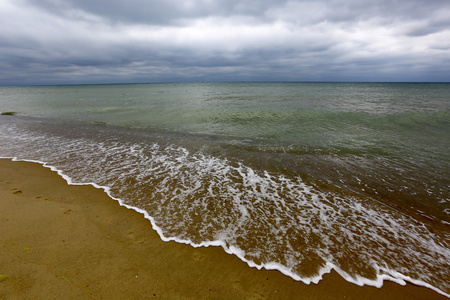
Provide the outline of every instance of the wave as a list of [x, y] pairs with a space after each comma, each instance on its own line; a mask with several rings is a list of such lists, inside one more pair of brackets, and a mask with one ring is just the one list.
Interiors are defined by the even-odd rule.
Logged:
[[415, 157], [426, 156], [434, 156], [430, 152], [438, 154], [441, 159], [447, 158], [448, 141], [442, 139], [450, 129], [450, 115], [447, 111], [427, 112], [408, 112], [385, 114], [376, 114], [359, 111], [353, 111], [309, 110], [305, 109], [291, 110], [251, 110], [247, 111], [244, 109], [239, 111], [223, 111], [216, 113], [206, 113], [203, 121], [204, 133], [255, 139], [260, 139], [299, 146], [346, 149], [353, 151], [383, 153], [397, 155], [411, 155]]
[[20, 161], [38, 163], [44, 167], [48, 168], [57, 173], [70, 185], [90, 185], [98, 189], [102, 189], [110, 198], [116, 201], [122, 206], [135, 211], [143, 215], [151, 223], [152, 227], [164, 242], [173, 241], [189, 245], [195, 248], [201, 247], [218, 246], [222, 247], [226, 253], [236, 256], [246, 263], [249, 267], [253, 267], [259, 270], [263, 268], [267, 270], [276, 270], [293, 279], [307, 284], [318, 283], [322, 280], [323, 275], [327, 274], [334, 270], [342, 277], [346, 280], [359, 286], [367, 285], [381, 288], [385, 280], [391, 281], [405, 286], [407, 282], [420, 286], [424, 286], [433, 290], [440, 294], [450, 298], [450, 294], [424, 281], [407, 276], [399, 272], [386, 268], [375, 266], [377, 275], [375, 279], [370, 279], [360, 276], [355, 276], [349, 274], [338, 266], [330, 262], [326, 262], [320, 269], [315, 276], [303, 277], [293, 272], [291, 268], [276, 262], [270, 262], [258, 264], [253, 261], [248, 259], [246, 254], [243, 250], [231, 245], [223, 240], [207, 241], [195, 243], [190, 240], [182, 239], [175, 237], [169, 237], [165, 236], [163, 230], [156, 223], [154, 218], [145, 210], [125, 203], [125, 201], [114, 196], [110, 187], [99, 185], [93, 182], [75, 182], [61, 170], [47, 163], [38, 160], [22, 159], [15, 157], [0, 157], [2, 159], [10, 159], [13, 161]]
[[345, 279], [359, 285], [381, 286], [384, 280], [391, 280], [403, 285], [406, 281], [431, 288], [444, 295], [449, 297], [448, 270], [450, 253], [447, 233], [441, 236], [425, 225], [408, 216], [379, 205], [369, 199], [359, 197], [341, 190], [320, 190], [307, 184], [300, 178], [256, 169], [199, 152], [192, 153], [183, 147], [146, 141], [132, 142], [110, 135], [104, 130], [97, 132], [92, 136], [77, 137], [51, 134], [20, 128], [9, 123], [0, 134], [2, 156], [12, 157], [16, 160], [38, 161], [58, 172], [70, 184], [90, 184], [105, 191], [122, 205], [144, 214], [164, 241], [171, 240], [195, 246], [222, 246], [227, 253], [236, 255], [251, 267], [276, 269], [293, 278], [308, 284], [319, 282], [323, 275], [334, 269]]
[[439, 127], [443, 125], [448, 125], [450, 118], [450, 114], [446, 111], [437, 111], [431, 112], [427, 111], [413, 112], [373, 113], [362, 111], [321, 110], [311, 109], [296, 109], [258, 110], [252, 108], [248, 110], [244, 109], [233, 111], [223, 110], [217, 113], [211, 112], [203, 113], [199, 111], [204, 117], [205, 122], [234, 124], [243, 124], [248, 125], [280, 122], [281, 123], [293, 123], [301, 125], [311, 123], [317, 123], [327, 127], [327, 123], [331, 123], [334, 127], [340, 123], [342, 124], [355, 123], [385, 125], [380, 123], [381, 120], [392, 124], [411, 125], [417, 125], [421, 127], [425, 124]]

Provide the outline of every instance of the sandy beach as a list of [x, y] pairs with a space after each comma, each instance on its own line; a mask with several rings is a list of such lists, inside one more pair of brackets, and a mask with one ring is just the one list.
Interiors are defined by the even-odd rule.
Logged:
[[347, 282], [334, 272], [325, 275], [323, 280], [317, 284], [307, 285], [293, 280], [277, 271], [258, 270], [250, 267], [236, 257], [225, 253], [221, 247], [196, 248], [173, 242], [163, 242], [143, 215], [121, 206], [102, 190], [89, 186], [71, 186], [55, 172], [36, 163], [16, 162], [0, 158], [0, 299], [148, 299], [152, 298], [171, 299], [416, 299], [448, 299], [432, 290], [410, 284], [403, 286], [390, 282], [385, 282], [382, 288], [355, 285]]

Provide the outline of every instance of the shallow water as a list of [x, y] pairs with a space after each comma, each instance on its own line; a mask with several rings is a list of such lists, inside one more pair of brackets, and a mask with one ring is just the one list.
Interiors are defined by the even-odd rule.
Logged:
[[347, 280], [360, 284], [380, 285], [383, 279], [407, 280], [449, 293], [450, 241], [449, 171], [450, 84], [256, 83], [195, 83], [176, 84], [26, 87], [0, 87], [0, 111], [19, 112], [14, 116], [0, 116], [0, 156], [41, 161], [58, 168], [75, 182], [89, 182], [108, 187], [112, 196], [148, 214], [162, 238], [198, 245], [222, 245], [227, 252], [234, 253], [253, 266], [275, 268], [298, 280], [317, 282], [322, 274], [334, 267]]

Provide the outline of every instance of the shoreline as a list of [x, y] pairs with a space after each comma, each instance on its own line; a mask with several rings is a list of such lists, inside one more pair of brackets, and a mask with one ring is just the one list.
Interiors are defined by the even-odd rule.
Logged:
[[389, 299], [448, 299], [429, 288], [408, 283], [404, 286], [385, 280], [382, 288], [359, 286], [348, 282], [334, 271], [324, 275], [320, 283], [307, 285], [284, 275], [280, 271], [251, 268], [237, 257], [226, 253], [221, 247], [204, 247], [196, 248], [174, 242], [163, 242], [150, 223], [142, 214], [122, 206], [108, 196], [104, 190], [88, 184], [70, 185], [57, 173], [38, 163], [0, 159], [0, 219], [4, 225], [0, 227], [0, 245], [3, 251], [0, 257], [0, 299], [23, 298], [39, 295], [44, 298], [76, 297], [82, 299], [140, 298], [145, 297], [200, 299], [204, 298], [225, 299], [233, 298], [240, 299], [378, 299], [382, 297]]

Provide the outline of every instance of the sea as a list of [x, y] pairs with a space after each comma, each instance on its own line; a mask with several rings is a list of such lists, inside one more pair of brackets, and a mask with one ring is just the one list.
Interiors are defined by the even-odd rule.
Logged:
[[385, 280], [422, 285], [450, 297], [450, 83], [233, 82], [206, 82], [202, 83], [175, 83], [0, 87], [0, 157], [39, 162], [57, 171], [71, 184], [90, 184], [104, 189], [112, 198], [144, 215], [163, 241], [174, 241], [195, 247], [220, 246], [229, 254], [235, 255], [252, 267], [278, 270], [287, 276], [307, 284], [319, 282], [324, 274], [334, 270], [346, 280], [355, 284], [381, 287]]

